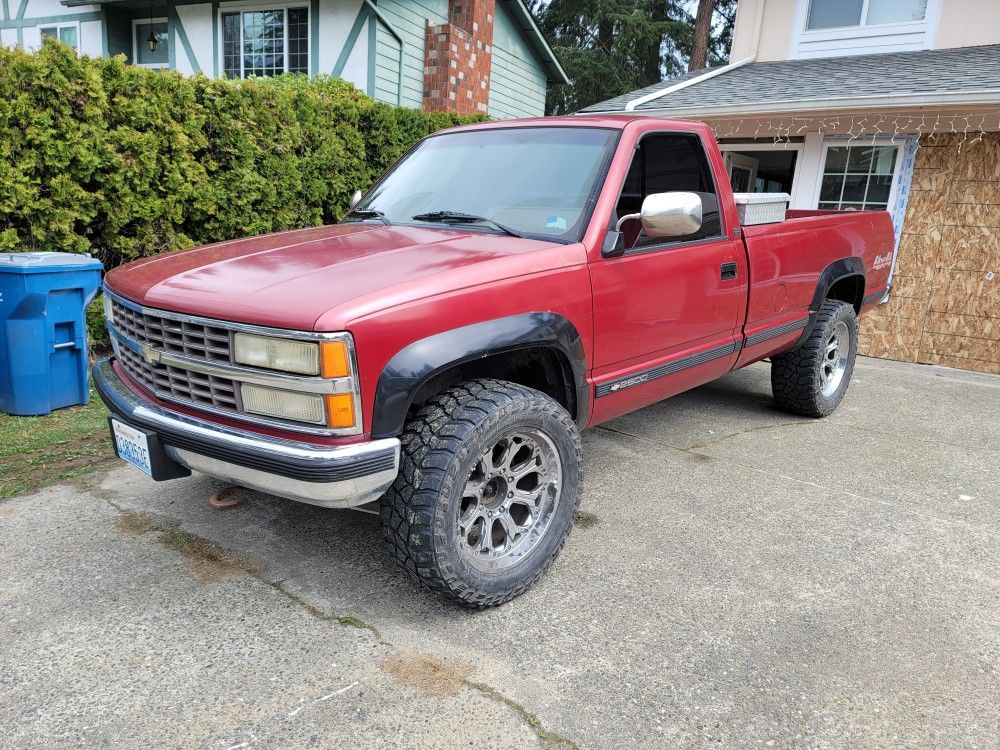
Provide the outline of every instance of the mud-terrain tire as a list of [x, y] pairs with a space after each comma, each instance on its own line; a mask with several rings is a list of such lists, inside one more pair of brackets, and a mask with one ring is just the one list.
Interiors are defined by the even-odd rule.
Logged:
[[833, 412], [842, 400], [850, 383], [856, 358], [858, 341], [858, 321], [853, 305], [842, 301], [828, 300], [823, 303], [814, 326], [806, 340], [796, 349], [771, 358], [771, 384], [777, 406], [784, 411], [803, 416], [824, 417]]
[[523, 593], [547, 570], [563, 546], [579, 510], [582, 476], [582, 452], [579, 432], [567, 411], [550, 397], [535, 390], [505, 381], [482, 379], [463, 382], [432, 398], [403, 429], [400, 475], [381, 501], [382, 532], [399, 564], [425, 586], [467, 606], [486, 607], [502, 604]]

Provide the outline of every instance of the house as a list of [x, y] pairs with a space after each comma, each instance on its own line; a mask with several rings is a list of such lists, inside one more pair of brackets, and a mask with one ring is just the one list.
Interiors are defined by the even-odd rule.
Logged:
[[392, 104], [505, 118], [543, 115], [547, 84], [567, 82], [566, 75], [521, 0], [211, 0], [0, 0], [0, 44], [36, 49], [44, 36], [53, 36], [89, 56], [123, 54], [129, 62], [153, 68], [228, 77], [266, 76], [289, 72], [334, 74], [350, 81], [375, 98]]
[[587, 108], [585, 112], [620, 112], [701, 119], [711, 123], [725, 152], [733, 188], [744, 192], [789, 192], [793, 208], [886, 209], [892, 214], [897, 234], [891, 292], [884, 304], [862, 322], [861, 354], [1000, 374], [1000, 3], [993, 0], [740, 0], [729, 64], [684, 75]]

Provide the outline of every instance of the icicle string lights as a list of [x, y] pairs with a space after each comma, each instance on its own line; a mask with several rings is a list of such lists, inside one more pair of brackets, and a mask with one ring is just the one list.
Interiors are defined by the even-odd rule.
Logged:
[[[824, 135], [846, 135], [849, 143], [871, 139], [873, 145], [878, 139], [888, 137], [893, 144], [900, 138], [914, 135], [918, 137], [927, 136], [933, 142], [940, 133], [962, 135], [957, 145], [958, 154], [969, 147], [982, 142], [988, 128], [1000, 130], [1000, 110], [996, 111], [949, 115], [914, 113], [877, 113], [812, 117], [796, 116], [773, 119], [761, 118], [747, 118], [717, 122], [713, 126], [717, 137], [721, 139], [748, 137], [755, 139], [770, 138], [777, 144], [789, 145], [794, 137], [801, 137], [807, 132], [818, 132]], [[748, 119], [755, 125], [752, 134], [744, 133], [744, 125]]]

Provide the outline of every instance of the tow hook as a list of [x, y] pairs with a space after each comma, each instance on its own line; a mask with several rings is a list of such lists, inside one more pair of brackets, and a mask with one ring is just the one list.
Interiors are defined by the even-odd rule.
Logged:
[[214, 508], [221, 510], [229, 509], [239, 506], [247, 497], [247, 489], [237, 486], [229, 486], [217, 491], [210, 496], [208, 500], [209, 504]]

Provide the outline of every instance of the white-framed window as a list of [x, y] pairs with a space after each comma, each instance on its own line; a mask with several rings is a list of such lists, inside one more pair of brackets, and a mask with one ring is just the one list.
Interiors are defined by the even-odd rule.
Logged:
[[247, 5], [225, 5], [220, 8], [221, 60], [224, 76], [232, 78], [243, 78], [251, 76], [271, 76], [286, 73], [309, 73], [309, 57], [310, 37], [308, 4], [278, 2]]
[[922, 22], [927, 18], [928, 0], [810, 0], [805, 27], [807, 31], [823, 29], [874, 26], [889, 24]]
[[863, 139], [863, 142], [830, 142], [825, 144], [819, 181], [817, 205], [818, 209], [859, 210], [894, 210], [903, 144], [882, 140]]
[[48, 37], [55, 38], [79, 52], [79, 41], [80, 27], [79, 22], [67, 22], [65, 23], [50, 24], [40, 27], [39, 31], [42, 39]]
[[820, 173], [809, 183], [813, 190], [812, 198], [804, 206], [822, 209], [857, 210], [887, 210], [892, 217], [895, 231], [895, 246], [893, 252], [893, 268], [906, 212], [917, 147], [917, 137], [913, 135], [895, 137], [884, 137], [873, 139], [869, 136], [853, 139], [841, 136], [826, 137], [814, 168]]
[[790, 56], [794, 59], [919, 50], [932, 48], [944, 0], [798, 0]]
[[[165, 69], [169, 67], [169, 39], [167, 18], [150, 18], [132, 19], [133, 59], [135, 65], [156, 69]], [[151, 35], [156, 39], [155, 49], [150, 49], [149, 39]]]

